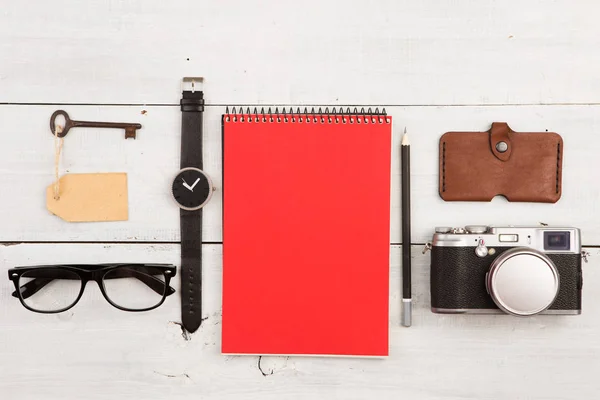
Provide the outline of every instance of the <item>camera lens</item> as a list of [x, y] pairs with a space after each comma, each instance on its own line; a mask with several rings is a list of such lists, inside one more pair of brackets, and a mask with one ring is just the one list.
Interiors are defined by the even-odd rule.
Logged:
[[547, 250], [562, 251], [566, 251], [570, 249], [570, 232], [556, 232], [548, 231], [544, 233], [544, 249]]
[[495, 304], [503, 311], [510, 314], [520, 316], [531, 316], [544, 311], [553, 304], [558, 293], [560, 280], [557, 268], [554, 264], [545, 254], [533, 249], [516, 247], [504, 252], [493, 261], [486, 277], [486, 287]]

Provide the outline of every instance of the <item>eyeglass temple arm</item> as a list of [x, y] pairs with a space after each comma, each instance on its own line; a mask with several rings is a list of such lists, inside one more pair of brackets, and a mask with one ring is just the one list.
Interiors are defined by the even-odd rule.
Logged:
[[[21, 292], [22, 299], [26, 299], [38, 292], [38, 291], [51, 282], [54, 278], [36, 278], [21, 286], [19, 289]], [[16, 290], [12, 294], [13, 297], [19, 297], [19, 296]], [[69, 277], [65, 279], [70, 279]]]
[[[29, 298], [55, 279], [66, 279], [70, 280], [74, 279], [72, 274], [62, 274], [56, 270], [42, 272], [44, 277], [38, 277], [19, 287], [23, 299]], [[131, 269], [127, 269], [123, 268], [115, 271], [108, 279], [131, 277], [135, 277], [145, 284], [158, 294], [162, 295], [165, 287], [165, 283], [153, 276]], [[175, 289], [169, 286], [167, 289], [167, 296], [168, 296], [174, 293]], [[19, 297], [17, 290], [12, 293], [12, 297]]]

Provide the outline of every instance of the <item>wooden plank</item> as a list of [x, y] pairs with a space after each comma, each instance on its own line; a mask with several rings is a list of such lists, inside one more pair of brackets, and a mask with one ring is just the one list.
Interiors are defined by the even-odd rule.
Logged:
[[80, 6], [66, 0], [39, 3], [30, 0], [3, 4], [0, 20], [0, 102], [157, 103], [177, 104], [181, 76], [206, 76], [207, 101], [213, 103], [358, 104], [452, 104], [597, 103], [600, 29], [596, 19], [600, 5], [592, 1], [527, 1], [462, 0], [449, 2], [397, 0], [353, 2], [350, 7], [333, 0], [254, 2], [235, 0], [215, 2], [113, 1], [91, 0]]
[[[400, 392], [409, 398], [430, 399], [576, 399], [593, 396], [599, 388], [596, 377], [600, 371], [600, 304], [593, 299], [599, 288], [600, 249], [591, 249], [590, 263], [584, 266], [583, 314], [579, 316], [545, 316], [518, 318], [509, 316], [439, 315], [429, 312], [429, 253], [422, 256], [420, 246], [413, 246], [413, 267], [414, 319], [412, 328], [400, 327], [400, 247], [391, 246], [390, 307], [390, 356], [386, 359], [291, 357], [262, 357], [259, 366], [257, 357], [221, 356], [220, 351], [221, 245], [205, 245], [203, 300], [207, 319], [189, 341], [183, 339], [179, 326], [179, 302], [176, 294], [156, 310], [146, 313], [126, 313], [111, 307], [92, 283], [78, 305], [69, 312], [57, 315], [43, 315], [28, 312], [9, 294], [14, 288], [7, 282], [0, 287], [2, 299], [0, 325], [3, 339], [0, 351], [1, 394], [3, 398], [40, 399], [80, 398], [82, 392], [93, 392], [96, 399], [113, 398], [181, 399], [200, 396], [204, 399], [233, 399], [242, 396], [249, 399], [362, 398], [396, 398]], [[179, 262], [179, 245], [26, 244], [0, 248], [0, 257], [5, 270], [13, 265], [55, 262]]]
[[[412, 167], [413, 241], [418, 244], [429, 240], [435, 226], [456, 226], [469, 224], [536, 225], [540, 222], [557, 225], [573, 225], [582, 229], [584, 245], [600, 245], [600, 235], [596, 210], [600, 192], [596, 179], [597, 156], [600, 152], [600, 141], [594, 140], [600, 125], [600, 106], [531, 106], [483, 107], [392, 107], [387, 110], [393, 117], [394, 141], [392, 171], [391, 239], [393, 243], [400, 243], [400, 165], [399, 160], [401, 131], [407, 127], [412, 145]], [[179, 165], [180, 113], [178, 107], [70, 106], [64, 107], [75, 119], [138, 121], [143, 125], [137, 140], [124, 140], [121, 132], [102, 129], [75, 129], [65, 138], [62, 172], [128, 172], [130, 219], [125, 222], [103, 223], [66, 223], [47, 213], [44, 202], [44, 190], [53, 180], [53, 140], [48, 127], [48, 119], [57, 106], [0, 106], [0, 184], [5, 194], [0, 209], [0, 241], [179, 241], [179, 217], [169, 193], [170, 182]], [[443, 202], [438, 194], [438, 141], [443, 132], [454, 130], [487, 131], [492, 121], [507, 121], [515, 131], [556, 131], [564, 137], [563, 195], [557, 204], [509, 203], [499, 197], [491, 203], [467, 202]], [[221, 172], [221, 116], [225, 107], [206, 107], [204, 165], [218, 189], [204, 212], [204, 242], [221, 242], [222, 185]]]

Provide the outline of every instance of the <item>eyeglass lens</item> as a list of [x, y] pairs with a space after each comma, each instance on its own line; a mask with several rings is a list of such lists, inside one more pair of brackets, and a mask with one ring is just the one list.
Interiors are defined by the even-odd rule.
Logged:
[[112, 270], [106, 273], [103, 278], [103, 283], [106, 295], [114, 304], [126, 309], [133, 310], [141, 310], [157, 306], [163, 300], [167, 288], [164, 271], [158, 268], [142, 266], [124, 266]]
[[20, 290], [23, 301], [27, 306], [34, 310], [45, 312], [56, 312], [70, 307], [76, 302], [82, 287], [82, 282], [79, 276], [74, 272], [62, 269], [52, 268], [45, 268], [31, 270], [24, 273], [20, 276], [19, 283]]

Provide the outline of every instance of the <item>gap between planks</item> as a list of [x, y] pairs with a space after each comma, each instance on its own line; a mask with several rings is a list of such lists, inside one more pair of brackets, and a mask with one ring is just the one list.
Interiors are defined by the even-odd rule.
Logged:
[[[464, 107], [475, 107], [479, 108], [492, 107], [521, 107], [544, 106], [600, 106], [600, 102], [572, 102], [562, 103], [493, 103], [487, 104], [475, 103], [453, 104], [347, 104], [330, 104], [326, 103], [316, 104], [300, 104], [296, 103], [292, 104], [264, 103], [205, 103], [205, 107], [272, 107], [322, 107], [349, 108], [359, 107], [363, 108], [386, 107], [411, 107], [415, 108], [424, 107]], [[24, 102], [0, 102], [0, 106], [98, 106], [131, 107], [179, 107], [179, 103], [72, 103]]]
[[[110, 245], [162, 245], [181, 244], [181, 241], [7, 241], [3, 242], [0, 242], [0, 247], [5, 247], [28, 244], [87, 244]], [[203, 241], [202, 245], [223, 245], [223, 241]], [[600, 244], [594, 244], [590, 245], [582, 245], [582, 248], [589, 249], [600, 249]], [[427, 243], [417, 242], [411, 244], [411, 246], [425, 246]], [[403, 242], [394, 242], [389, 244], [392, 246], [401, 246]]]

